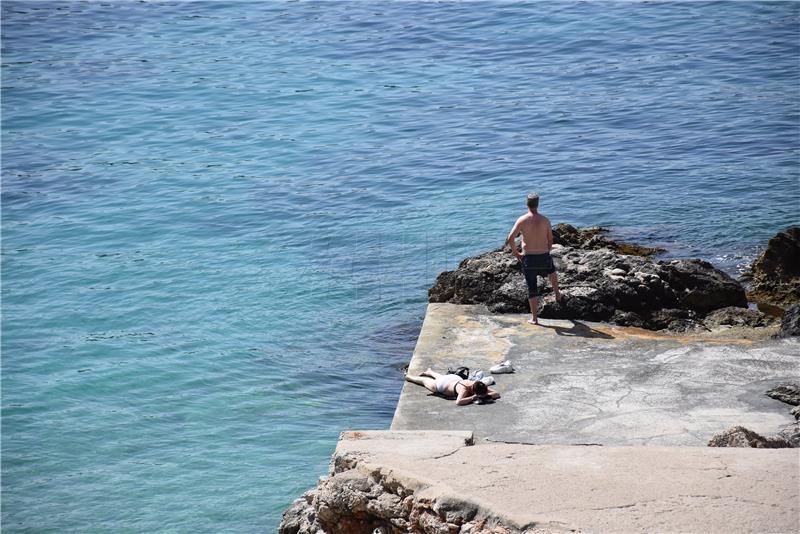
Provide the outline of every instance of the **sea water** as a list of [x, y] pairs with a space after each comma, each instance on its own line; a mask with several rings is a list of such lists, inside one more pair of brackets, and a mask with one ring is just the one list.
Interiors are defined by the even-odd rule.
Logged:
[[736, 276], [775, 232], [799, 221], [800, 4], [792, 2], [649, 3], [363, 2], [39, 2], [4, 0], [2, 4], [2, 519], [3, 532], [274, 532], [283, 510], [324, 472], [341, 429], [388, 429], [424, 310], [427, 290], [439, 271], [454, 268], [462, 257], [500, 246], [531, 189], [541, 193], [541, 211], [555, 223], [611, 226], [616, 237], [668, 249], [664, 257], [701, 257]]

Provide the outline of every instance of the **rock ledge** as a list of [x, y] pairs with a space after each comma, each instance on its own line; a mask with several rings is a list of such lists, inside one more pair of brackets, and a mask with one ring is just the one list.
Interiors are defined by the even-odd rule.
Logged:
[[[650, 257], [660, 250], [616, 242], [604, 236], [605, 230], [596, 228], [580, 229], [562, 223], [553, 228], [554, 242], [552, 254], [558, 270], [559, 284], [565, 299], [559, 304], [547, 297], [552, 291], [546, 287], [544, 298], [539, 298], [539, 316], [543, 318], [597, 321], [656, 330], [665, 329], [680, 332], [734, 326], [764, 326], [770, 321], [762, 312], [748, 309], [745, 291], [741, 284], [707, 262], [698, 259], [688, 260], [654, 261]], [[504, 247], [462, 261], [456, 270], [441, 273], [429, 291], [429, 302], [447, 302], [457, 304], [485, 304], [493, 313], [518, 313], [528, 311], [526, 288], [519, 261]]]

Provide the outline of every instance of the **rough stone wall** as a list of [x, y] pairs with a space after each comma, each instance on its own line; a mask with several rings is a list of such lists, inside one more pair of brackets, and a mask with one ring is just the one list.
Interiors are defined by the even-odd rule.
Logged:
[[338, 454], [334, 456], [330, 476], [320, 478], [319, 484], [294, 502], [284, 514], [279, 530], [280, 534], [302, 534], [323, 533], [362, 534], [366, 533], [385, 534], [415, 533], [436, 534], [517, 534], [534, 530], [522, 531], [499, 523], [477, 505], [457, 500], [429, 498], [425, 496], [424, 486], [401, 481], [380, 469], [361, 465], [357, 454]]

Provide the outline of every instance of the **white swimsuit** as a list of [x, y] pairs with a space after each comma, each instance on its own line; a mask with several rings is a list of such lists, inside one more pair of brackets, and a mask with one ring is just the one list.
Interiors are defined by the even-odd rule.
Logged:
[[459, 383], [461, 379], [458, 375], [452, 374], [446, 374], [448, 375], [443, 375], [436, 379], [435, 383], [436, 389], [438, 394], [445, 394], [447, 387], [452, 384], [455, 386]]

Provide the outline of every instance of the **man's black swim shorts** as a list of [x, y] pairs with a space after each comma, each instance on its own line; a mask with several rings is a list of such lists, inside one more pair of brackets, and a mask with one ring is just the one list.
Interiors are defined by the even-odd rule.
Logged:
[[522, 258], [522, 264], [523, 272], [528, 288], [528, 298], [540, 295], [538, 284], [537, 276], [545, 277], [554, 272], [555, 268], [551, 255], [547, 252], [542, 254], [525, 254]]

